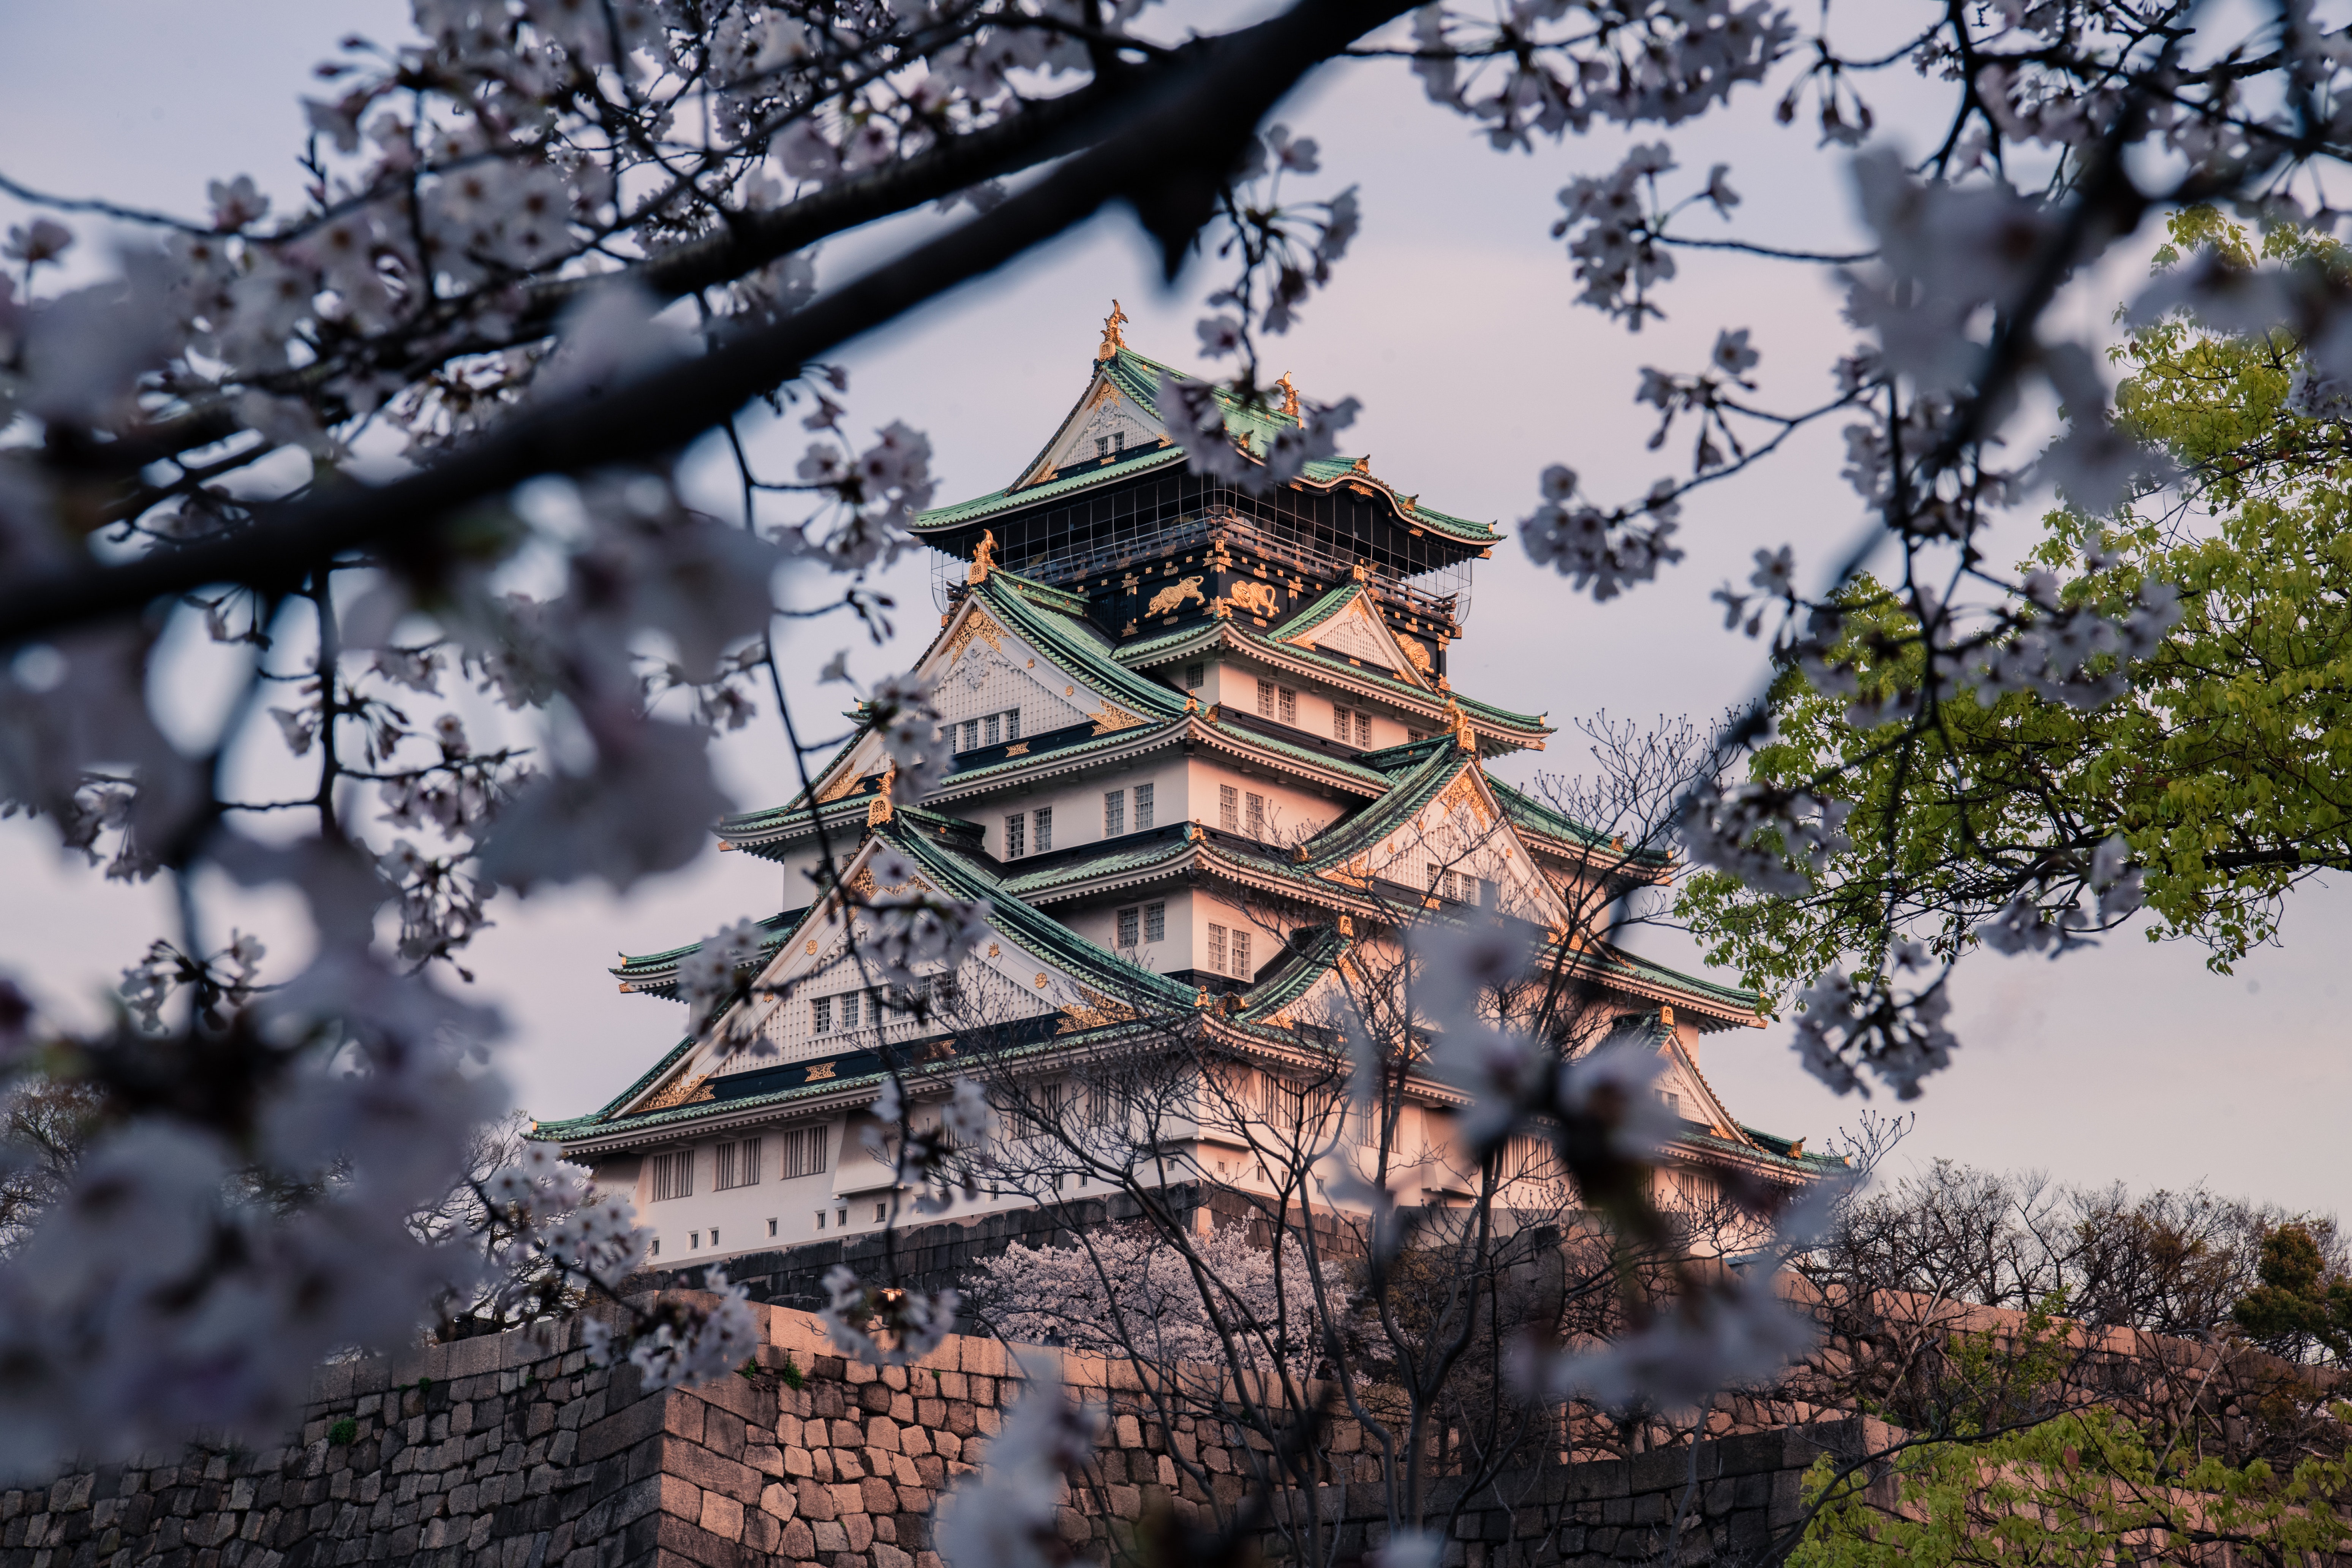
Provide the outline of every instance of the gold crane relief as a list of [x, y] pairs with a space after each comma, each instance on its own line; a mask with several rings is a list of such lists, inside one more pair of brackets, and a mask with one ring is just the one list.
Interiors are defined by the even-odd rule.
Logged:
[[1234, 606], [1258, 616], [1270, 617], [1276, 613], [1278, 606], [1277, 592], [1271, 584], [1245, 581], [1234, 584], [1229, 591], [1229, 598]]
[[1147, 617], [1174, 612], [1188, 600], [1205, 605], [1206, 601], [1202, 592], [1202, 576], [1195, 575], [1183, 578], [1175, 584], [1160, 590], [1148, 604], [1145, 614]]

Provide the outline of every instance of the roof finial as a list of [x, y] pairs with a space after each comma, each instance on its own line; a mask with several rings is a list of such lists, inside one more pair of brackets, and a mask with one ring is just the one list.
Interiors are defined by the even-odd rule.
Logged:
[[1465, 714], [1450, 693], [1444, 709], [1458, 744], [1465, 751], [1475, 755], [1478, 751], [1475, 732]]
[[985, 581], [991, 570], [995, 566], [995, 544], [992, 529], [984, 531], [982, 539], [976, 548], [968, 577], [969, 584], [977, 585]]
[[1300, 416], [1300, 402], [1297, 390], [1293, 382], [1290, 373], [1286, 372], [1274, 384], [1283, 390], [1284, 397], [1281, 411], [1285, 416], [1297, 418]]
[[879, 783], [877, 793], [869, 805], [866, 822], [869, 828], [878, 827], [891, 820], [894, 813], [892, 795], [898, 771], [895, 757], [887, 764]]
[[1106, 319], [1103, 327], [1103, 337], [1096, 356], [1097, 362], [1108, 361], [1126, 345], [1119, 329], [1129, 319], [1118, 301], [1115, 299], [1112, 310]]

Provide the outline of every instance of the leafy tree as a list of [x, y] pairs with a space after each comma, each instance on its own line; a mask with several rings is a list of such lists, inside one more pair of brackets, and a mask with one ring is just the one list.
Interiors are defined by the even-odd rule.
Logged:
[[[2352, 1540], [2352, 1527], [2338, 1510], [2352, 1496], [2352, 1450], [2305, 1459], [2282, 1473], [2259, 1458], [2237, 1468], [2214, 1458], [2188, 1461], [2113, 1411], [2095, 1409], [2063, 1415], [1972, 1444], [1928, 1443], [1901, 1450], [1884, 1477], [1849, 1468], [1826, 1455], [1807, 1472], [1804, 1495], [1820, 1509], [1789, 1561], [1792, 1568], [1943, 1568], [1948, 1564], [2000, 1562], [2103, 1568], [2123, 1562], [2186, 1563], [2205, 1561], [2215, 1547], [2235, 1547], [2263, 1562], [2301, 1561], [2305, 1553], [2335, 1552]], [[2337, 1406], [2338, 1420], [2352, 1418], [2352, 1407]]]
[[[1842, 848], [1805, 867], [1791, 897], [1764, 897], [1719, 872], [1696, 878], [1681, 902], [1717, 961], [1736, 965], [1750, 984], [1782, 992], [1853, 963], [1863, 973], [1932, 969], [1979, 944], [2006, 952], [2058, 949], [2122, 922], [2144, 891], [2150, 939], [2193, 939], [2220, 972], [2277, 932], [2285, 893], [2321, 870], [2352, 865], [2352, 407], [2310, 368], [2302, 342], [2286, 329], [2223, 332], [2174, 310], [2134, 328], [2116, 356], [2131, 372], [2116, 394], [2120, 418], [2179, 465], [2179, 481], [2104, 518], [2074, 507], [2052, 513], [2021, 574], [2041, 617], [2009, 638], [1930, 672], [1906, 587], [1860, 578], [1841, 595], [1835, 647], [1810, 668], [1784, 665], [1770, 693], [1775, 736], [1754, 755], [1755, 778], [1792, 791], [1843, 778], [1853, 804]], [[2255, 238], [2202, 208], [2177, 215], [2157, 263], [2160, 282], [2195, 269], [2249, 279], [2267, 260], [2338, 283], [2352, 276], [2344, 249], [2324, 236], [2282, 225]], [[2178, 589], [2180, 623], [2137, 661], [2081, 616], [2158, 582]], [[2063, 651], [2094, 690], [2053, 692], [2020, 678], [2013, 660], [2026, 644]], [[1888, 716], [1920, 717], [1890, 732]]]
[[2352, 1284], [2340, 1267], [2333, 1267], [2308, 1225], [2289, 1222], [2273, 1228], [2262, 1238], [2258, 1274], [2261, 1282], [2233, 1306], [2232, 1320], [2252, 1342], [2282, 1355], [2298, 1359], [2316, 1347], [2339, 1359], [2352, 1355]]

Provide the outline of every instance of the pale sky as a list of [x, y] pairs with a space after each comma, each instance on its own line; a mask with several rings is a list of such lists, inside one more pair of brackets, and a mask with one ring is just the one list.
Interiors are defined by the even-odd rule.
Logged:
[[[1641, 365], [1696, 369], [1718, 327], [1752, 328], [1769, 401], [1793, 408], [1821, 396], [1826, 363], [1851, 338], [1819, 276], [1685, 252], [1666, 321], [1634, 338], [1578, 305], [1570, 263], [1549, 233], [1560, 184], [1612, 168], [1626, 139], [1608, 136], [1501, 156], [1384, 66], [1314, 83], [1290, 119], [1324, 145], [1328, 188], [1361, 181], [1366, 230], [1330, 287], [1271, 356], [1315, 396], [1360, 396], [1366, 408], [1348, 444], [1394, 482], [1444, 510], [1512, 525], [1532, 509], [1539, 469], [1565, 460], [1602, 496], [1636, 490], [1688, 451], [1681, 433], [1657, 454], [1631, 397]], [[1902, 1162], [1948, 1156], [1997, 1168], [2040, 1167], [2068, 1182], [2211, 1186], [2298, 1209], [2343, 1210], [2352, 1195], [2336, 1126], [2352, 1088], [2338, 990], [2352, 897], [2323, 887], [2297, 895], [2283, 944], [2217, 977], [2196, 948], [2126, 940], [2063, 960], [1971, 958], [1957, 978], [1958, 1065], [1930, 1081]], [[0, 172], [40, 187], [200, 213], [205, 179], [244, 173], [289, 194], [309, 67], [347, 31], [402, 36], [399, 6], [255, 0], [226, 10], [142, 0], [14, 9], [0, 58]], [[1756, 646], [1726, 633], [1706, 595], [1764, 546], [1791, 541], [1813, 573], [1861, 521], [1856, 498], [1838, 481], [1834, 429], [1801, 436], [1768, 472], [1705, 495], [1685, 510], [1686, 560], [1651, 586], [1599, 607], [1506, 543], [1480, 568], [1465, 637], [1453, 653], [1456, 688], [1562, 726], [1547, 754], [1501, 765], [1513, 777], [1588, 766], [1568, 721], [1580, 714], [1710, 716], [1746, 696], [1760, 674]], [[1001, 487], [1036, 448], [1085, 384], [1101, 319], [1116, 295], [1130, 315], [1128, 342], [1159, 359], [1194, 363], [1192, 322], [1214, 274], [1198, 267], [1170, 295], [1129, 219], [1112, 214], [846, 353], [858, 426], [903, 418], [930, 435], [943, 503]], [[469, 962], [514, 1028], [499, 1058], [524, 1108], [551, 1118], [594, 1109], [675, 1041], [673, 1005], [619, 994], [604, 966], [781, 907], [780, 876], [765, 862], [715, 853], [623, 899], [572, 890], [499, 902]], [[110, 888], [59, 857], [47, 827], [0, 823], [0, 961], [61, 1007], [87, 1008], [165, 927], [159, 889]], [[1829, 248], [1856, 237], [1839, 164], [1750, 94], [1736, 120], [1664, 137], [1690, 173], [1728, 161], [1744, 237]], [[1800, 1072], [1780, 1026], [1710, 1039], [1702, 1064], [1737, 1115], [1779, 1133], [1824, 1139], [1858, 1112]], [[777, 804], [792, 793], [772, 713], [722, 748], [725, 780], [743, 807]], [[856, 631], [845, 622], [806, 628], [784, 651], [804, 732], [824, 733], [844, 694], [809, 679]], [[894, 571], [902, 637], [852, 661], [866, 679], [911, 661], [936, 622], [925, 560]], [[2103, 323], [2140, 265], [2125, 258], [2074, 292], [2075, 321]], [[833, 246], [820, 274], [836, 279], [887, 237]], [[775, 431], [759, 444], [772, 466], [798, 449]], [[1878, 99], [1884, 121], [1899, 121], [1909, 100], [1894, 90]], [[2030, 516], [1995, 544], [2022, 552]]]

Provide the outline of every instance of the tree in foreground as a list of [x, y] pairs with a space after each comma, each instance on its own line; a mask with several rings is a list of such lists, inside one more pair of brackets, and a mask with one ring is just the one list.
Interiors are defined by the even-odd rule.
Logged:
[[[500, 1102], [478, 1059], [499, 1022], [449, 986], [495, 892], [591, 878], [622, 889], [691, 858], [722, 802], [705, 757], [709, 735], [781, 700], [768, 579], [782, 563], [841, 574], [840, 607], [878, 620], [861, 573], [893, 555], [930, 489], [924, 437], [886, 411], [852, 419], [826, 354], [1114, 205], [1131, 210], [1175, 270], [1197, 249], [1229, 268], [1201, 336], [1242, 399], [1265, 400], [1258, 348], [1292, 324], [1370, 221], [1358, 193], [1314, 188], [1320, 151], [1267, 121], [1287, 90], [1327, 61], [1381, 73], [1507, 152], [1603, 126], [1671, 128], [1769, 92], [1851, 163], [1874, 249], [1850, 258], [1791, 255], [1690, 224], [1737, 205], [1732, 171], [1679, 172], [1663, 142], [1564, 186], [1559, 227], [1585, 303], [1632, 327], [1664, 310], [1678, 245], [1727, 246], [1764, 265], [1834, 266], [1862, 337], [1815, 407], [1774, 409], [1754, 395], [1747, 330], [1727, 321], [1707, 366], [1648, 372], [1638, 395], [1691, 437], [1691, 467], [1621, 502], [1591, 497], [1565, 465], [1539, 477], [1521, 546], [1601, 601], [1670, 567], [1680, 498], [1779, 460], [1790, 431], [1840, 419], [1871, 546], [1899, 553], [1882, 648], [1855, 650], [1854, 553], [1801, 589], [1790, 553], [1763, 540], [1751, 584], [1724, 589], [1727, 614], [1821, 692], [1854, 689], [1871, 659], [1914, 659], [1916, 688], [1863, 712], [1882, 751], [1692, 791], [1682, 819], [1691, 853], [1766, 891], [1804, 895], [1870, 789], [1898, 805], [1930, 773], [1872, 781], [1872, 759], [1929, 744], [1955, 693], [2021, 691], [2096, 710], [2165, 645], [2182, 588], [2100, 552], [2066, 592], [1992, 567], [1971, 543], [1990, 516], [2044, 481], [2097, 517], [2160, 472], [2081, 343], [2051, 337], [2050, 305], [2070, 276], [2158, 213], [2222, 200], [2308, 211], [2344, 150], [2345, 42], [2295, 6], [2221, 21], [2185, 5], [1922, 8], [1897, 47], [1854, 49], [1764, 0], [1536, 5], [1496, 14], [1305, 0], [1260, 22], [1194, 35], [1191, 14], [1016, 0], [877, 6], [622, 0], [593, 7], [419, 0], [413, 38], [354, 47], [323, 69], [301, 205], [282, 214], [226, 172], [193, 218], [6, 187], [46, 211], [10, 230], [0, 307], [0, 794], [122, 877], [168, 876], [179, 919], [129, 975], [118, 1025], [77, 1034], [0, 994], [0, 1054], [97, 1096], [99, 1132], [0, 1273], [6, 1438], [9, 1464], [130, 1447], [200, 1423], [260, 1430], [283, 1421], [319, 1355], [414, 1333], [431, 1302], [474, 1289], [481, 1249], [413, 1233]], [[1953, 1047], [1943, 1024], [1952, 942], [1940, 953], [1894, 944], [1809, 996], [1801, 1037], [1824, 1077], [1914, 1089]], [[1533, 1131], [1590, 1193], [1643, 1163], [1596, 1077], [1530, 1068], [1553, 1044], [1462, 1005], [1435, 1029], [1498, 1045], [1473, 1064], [1482, 1151]], [[2312, 387], [2340, 380], [2352, 340], [2325, 261], [2280, 254], [2251, 267], [2205, 258], [2158, 281], [2145, 302], [2280, 342]], [[1995, 931], [2041, 944], [2127, 918], [2156, 849], [2123, 831], [2021, 856], [1979, 847]], [[541, 1154], [480, 1184], [493, 1231], [602, 1287], [635, 1259], [635, 1221]], [[1263, 452], [1232, 446], [1203, 385], [1177, 376], [1159, 395], [1196, 468], [1273, 487], [1325, 451], [1355, 405], [1310, 405]], [[629, 1352], [658, 1377], [709, 1376], [740, 1357], [740, 1310], [725, 1304], [632, 1319]], [[278, 965], [207, 906], [214, 877], [300, 893], [318, 937], [302, 967]], [[1863, 88], [1884, 70], [1914, 70], [1943, 99], [1946, 132], [1916, 166], [1873, 144]], [[818, 274], [821, 240], [939, 203], [949, 230], [854, 278]], [[1694, 1335], [1625, 1373], [1665, 1398], [1719, 1371], [1693, 1347], [1746, 1342], [1732, 1291], [1684, 1316]], [[678, 455], [706, 436], [738, 456], [741, 512], [710, 517], [680, 500]], [[926, 694], [886, 680], [868, 696], [910, 782], [934, 763]], [[799, 414], [817, 439], [786, 474], [751, 462], [736, 421], [757, 400]], [[97, 283], [54, 283], [91, 212], [149, 236]], [[2034, 385], [2067, 405], [2066, 433], [2022, 468], [1999, 443]], [[888, 952], [948, 952], [968, 910], [877, 910]], [[177, 713], [171, 682], [208, 659], [234, 695], [212, 715]], [[470, 735], [444, 696], [461, 683], [496, 694], [513, 721]]]

